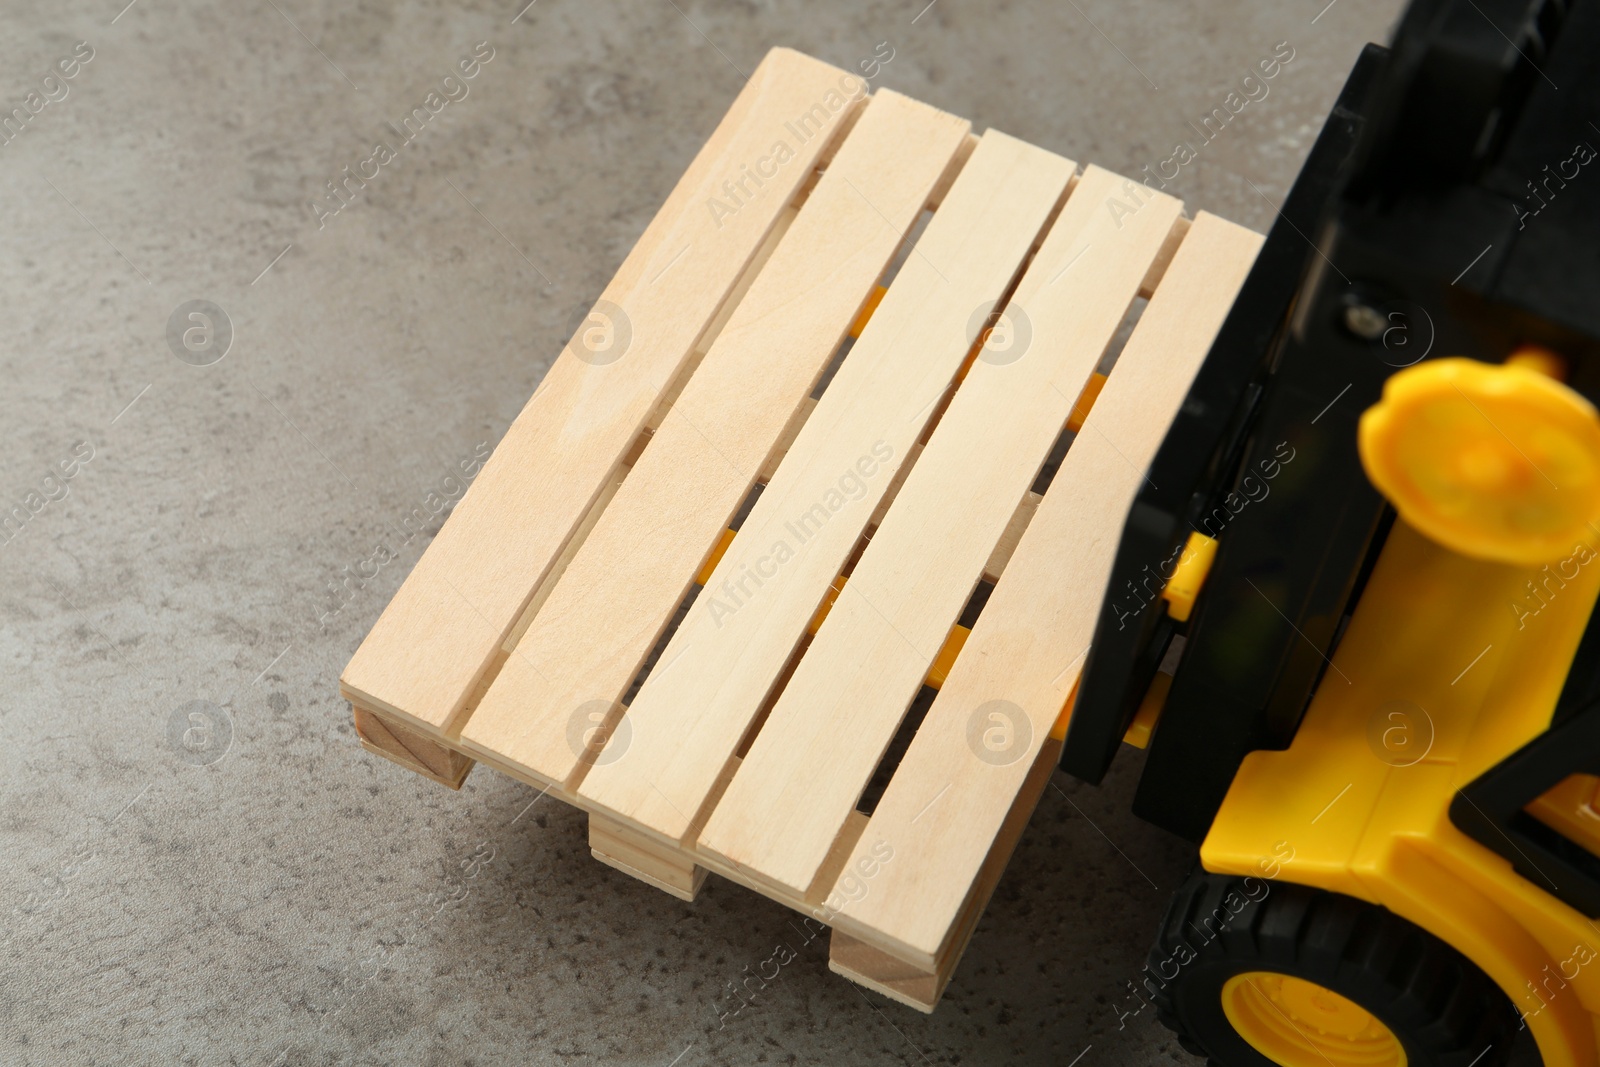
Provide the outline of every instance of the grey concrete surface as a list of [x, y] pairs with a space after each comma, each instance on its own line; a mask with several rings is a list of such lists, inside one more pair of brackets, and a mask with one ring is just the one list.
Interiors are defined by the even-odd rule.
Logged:
[[[1127, 171], [1158, 161], [1280, 41], [1295, 59], [1176, 182], [1189, 204], [1265, 229], [1363, 41], [1386, 36], [1397, 0], [1224, 0], [1196, 3], [714, 0], [527, 0], [194, 3], [180, 0], [0, 2], [0, 113], [46, 101], [0, 152], [0, 499], [38, 512], [0, 548], [0, 924], [0, 1064], [814, 1064], [1195, 1063], [1127, 993], [1166, 897], [1191, 862], [1186, 848], [1126, 812], [1138, 760], [1128, 753], [1103, 789], [1056, 777], [938, 1012], [923, 1017], [829, 974], [822, 940], [802, 945], [785, 909], [717, 878], [688, 906], [591, 861], [579, 814], [483, 767], [455, 794], [360, 750], [336, 677], [437, 526], [374, 571], [374, 551], [414, 507], [445, 507], [459, 463], [496, 442], [564, 342], [569, 312], [596, 296], [767, 47], [783, 43], [851, 68], [888, 41], [882, 84], [1079, 159]], [[307, 207], [482, 41], [494, 51], [477, 78], [337, 216]], [[232, 322], [229, 349], [215, 336], [185, 363], [168, 343], [169, 319], [189, 300], [212, 300]], [[720, 1023], [734, 983], [782, 942], [799, 953], [758, 1001]], [[44, 80], [83, 41], [79, 56], [71, 80]], [[357, 572], [347, 603], [328, 589]]]

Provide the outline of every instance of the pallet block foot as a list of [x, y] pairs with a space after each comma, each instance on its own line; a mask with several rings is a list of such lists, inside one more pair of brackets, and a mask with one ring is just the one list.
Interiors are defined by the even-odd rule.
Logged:
[[363, 747], [425, 777], [454, 789], [459, 789], [476, 761], [442, 745], [422, 737], [414, 732], [361, 707], [352, 706], [356, 731]]
[[924, 1013], [931, 1014], [951, 976], [948, 968], [940, 972], [931, 972], [920, 969], [865, 942], [834, 930], [830, 938], [829, 969], [856, 983]]
[[603, 863], [687, 902], [694, 902], [708, 872], [681, 851], [658, 843], [611, 820], [590, 814], [590, 842], [592, 855]]

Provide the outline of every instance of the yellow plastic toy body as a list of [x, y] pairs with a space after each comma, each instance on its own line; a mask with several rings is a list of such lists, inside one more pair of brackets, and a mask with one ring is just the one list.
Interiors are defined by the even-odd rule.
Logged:
[[1191, 531], [1177, 565], [1160, 595], [1168, 604], [1168, 613], [1177, 621], [1187, 621], [1217, 553], [1219, 541], [1198, 531]]
[[1550, 376], [1559, 366], [1530, 352], [1499, 366], [1458, 358], [1431, 361], [1397, 372], [1385, 385], [1382, 401], [1363, 414], [1359, 431], [1360, 454], [1371, 479], [1406, 521], [1442, 544], [1473, 557], [1512, 563], [1541, 564], [1560, 558], [1600, 519], [1600, 421], [1591, 402]]
[[[1547, 1067], [1598, 1067], [1600, 1060], [1600, 928], [1454, 826], [1447, 811], [1458, 790], [1545, 731], [1600, 589], [1600, 533], [1588, 520], [1600, 458], [1600, 425], [1592, 406], [1572, 404], [1570, 390], [1531, 370], [1442, 360], [1399, 373], [1361, 425], [1363, 460], [1400, 512], [1349, 625], [1289, 749], [1247, 756], [1201, 849], [1206, 870], [1309, 885], [1377, 903], [1442, 938], [1476, 963], [1505, 991], [1535, 1038]], [[1600, 854], [1596, 779], [1574, 774], [1528, 807], [1529, 813]], [[1540, 474], [1517, 469], [1520, 462], [1556, 478], [1560, 494], [1549, 494]]]
[[1223, 1009], [1230, 1023], [1248, 1042], [1278, 1063], [1291, 1063], [1312, 1057], [1333, 1067], [1406, 1067], [1407, 1058], [1399, 1039], [1384, 1023], [1352, 1001], [1317, 984], [1271, 971], [1239, 973], [1225, 984], [1222, 993]]

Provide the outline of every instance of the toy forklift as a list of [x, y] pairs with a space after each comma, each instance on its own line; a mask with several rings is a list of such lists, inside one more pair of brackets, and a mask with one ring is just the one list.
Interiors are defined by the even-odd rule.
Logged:
[[1362, 54], [1131, 506], [1060, 763], [1086, 781], [1100, 782], [1124, 737], [1148, 749], [1133, 810], [1199, 845], [1200, 868], [1173, 898], [1143, 974], [1143, 991], [1187, 1048], [1227, 1067], [1488, 1067], [1505, 1062], [1524, 1027], [1549, 1067], [1600, 1065], [1600, 628], [1593, 613], [1600, 577], [1600, 74], [1600, 5], [1591, 0], [1416, 0], [1388, 47]]
[[624, 874], [691, 902], [712, 872], [828, 928], [831, 969], [924, 1012], [935, 1007], [1055, 766], [1097, 783], [1124, 739], [1148, 748], [1134, 811], [1199, 845], [1200, 869], [1175, 896], [1138, 989], [1192, 1049], [1227, 1067], [1489, 1067], [1505, 1063], [1524, 1028], [1549, 1067], [1600, 1067], [1600, 630], [1591, 624], [1600, 572], [1600, 78], [1600, 0], [1416, 0], [1387, 48], [1366, 49], [1267, 239], [1137, 182], [953, 116], [786, 48], [765, 57], [341, 676], [365, 747], [454, 789], [480, 761], [588, 814], [590, 852]]

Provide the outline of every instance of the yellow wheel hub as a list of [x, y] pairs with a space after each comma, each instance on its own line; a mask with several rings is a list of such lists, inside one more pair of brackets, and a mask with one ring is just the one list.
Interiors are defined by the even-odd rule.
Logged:
[[1268, 971], [1251, 971], [1234, 976], [1224, 985], [1221, 996], [1224, 1012], [1237, 1033], [1252, 1047], [1280, 1067], [1405, 1067], [1407, 1060], [1403, 1046], [1386, 1025], [1353, 1001], [1323, 986], [1303, 979]]
[[1570, 554], [1578, 543], [1593, 544], [1600, 534], [1600, 480], [1600, 416], [1587, 399], [1538, 370], [1532, 358], [1496, 366], [1456, 357], [1427, 362], [1398, 372], [1387, 381], [1381, 401], [1363, 414], [1359, 428], [1360, 455], [1369, 477], [1409, 524], [1444, 546], [1469, 557], [1523, 565], [1539, 565]]

